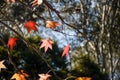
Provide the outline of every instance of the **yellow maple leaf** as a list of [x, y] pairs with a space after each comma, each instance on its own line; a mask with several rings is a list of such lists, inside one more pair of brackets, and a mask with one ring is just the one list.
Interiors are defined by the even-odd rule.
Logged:
[[0, 61], [0, 72], [1, 70], [2, 69], [6, 69], [6, 66], [3, 64], [5, 60], [1, 60], [3, 61]]
[[25, 78], [30, 76], [28, 74], [23, 71], [25, 70], [21, 70], [20, 72], [14, 74], [11, 78], [11, 79], [22, 80], [28, 80]]
[[93, 78], [87, 77], [78, 77], [78, 78], [74, 80], [91, 80]]

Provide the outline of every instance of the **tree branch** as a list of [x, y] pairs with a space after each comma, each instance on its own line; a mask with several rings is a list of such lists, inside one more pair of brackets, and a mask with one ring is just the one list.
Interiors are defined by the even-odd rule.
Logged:
[[16, 34], [17, 34], [20, 39], [28, 46], [30, 47], [35, 51], [36, 51], [41, 58], [47, 65], [51, 70], [55, 76], [58, 80], [60, 80], [62, 79], [58, 76], [57, 75], [53, 68], [52, 68], [46, 59], [42, 56], [40, 51], [37, 49], [36, 48], [36, 47], [31, 44], [30, 45], [30, 41], [29, 43], [28, 41], [23, 38], [25, 37], [23, 37], [16, 31], [3, 22], [1, 20], [0, 23], [4, 25], [6, 27], [12, 31]]

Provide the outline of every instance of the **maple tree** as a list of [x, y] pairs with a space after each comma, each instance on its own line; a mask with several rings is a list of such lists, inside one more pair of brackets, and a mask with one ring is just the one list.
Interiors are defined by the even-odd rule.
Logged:
[[6, 66], [3, 64], [5, 60], [1, 60], [3, 61], [0, 61], [0, 72], [1, 70], [2, 69], [6, 69]]
[[[1, 27], [1, 32], [8, 31], [10, 34], [10, 36], [16, 35], [21, 40], [22, 44], [26, 44], [25, 45], [26, 50], [30, 49], [31, 53], [30, 51], [29, 53], [40, 55], [39, 56], [42, 60], [40, 61], [44, 61], [46, 65], [51, 71], [52, 75], [53, 75], [59, 80], [63, 80], [58, 76], [56, 75], [56, 71], [54, 70], [58, 70], [63, 69], [63, 65], [60, 69], [54, 65], [57, 65], [52, 61], [56, 59], [52, 59], [48, 58], [53, 56], [51, 55], [56, 55], [53, 57], [57, 58], [61, 56], [56, 56], [57, 53], [54, 54], [53, 44], [53, 40], [44, 40], [46, 39], [41, 40], [41, 44], [39, 47], [39, 43], [33, 43], [26, 39], [27, 36], [31, 36], [40, 34], [36, 25], [42, 26], [45, 24], [46, 28], [50, 28], [54, 31], [61, 33], [65, 36], [67, 42], [71, 44], [71, 40], [68, 38], [70, 40], [67, 40], [67, 35], [71, 36], [75, 36], [74, 38], [72, 37], [72, 39], [74, 43], [79, 43], [73, 40], [75, 40], [75, 39], [81, 43], [82, 41], [85, 46], [85, 48], [84, 53], [88, 54], [88, 57], [96, 58], [95, 62], [101, 66], [102, 65], [101, 69], [105, 74], [108, 70], [112, 79], [113, 78], [115, 71], [114, 69], [117, 68], [119, 60], [118, 56], [119, 48], [119, 40], [116, 36], [116, 38], [111, 38], [119, 34], [119, 28], [116, 29], [116, 24], [118, 27], [118, 22], [116, 18], [117, 17], [118, 17], [119, 0], [111, 1], [103, 1], [91, 0], [93, 1], [85, 0], [71, 0], [73, 1], [65, 0], [55, 0], [54, 4], [53, 1], [49, 0], [34, 0], [30, 1], [24, 0], [5, 0], [8, 3], [12, 2], [15, 4], [10, 4], [10, 6], [3, 3], [0, 7], [1, 8], [0, 12], [2, 16], [0, 18]], [[14, 66], [16, 72], [19, 69], [16, 69], [20, 67], [24, 68], [22, 63], [19, 66], [17, 63], [13, 63], [15, 62], [13, 54], [18, 50], [21, 50], [21, 51], [17, 53], [20, 53], [21, 55], [25, 53], [23, 53], [22, 48], [23, 50], [25, 49], [19, 46], [21, 49], [11, 50], [7, 49], [6, 50], [8, 54], [8, 62]], [[13, 49], [16, 44], [17, 39], [15, 38], [9, 38], [7, 46], [11, 49]], [[62, 54], [62, 57], [65, 56], [68, 58], [70, 49], [70, 45], [68, 43], [68, 45], [64, 47], [63, 52], [59, 52]], [[38, 31], [38, 33], [28, 34], [27, 35], [23, 32], [25, 27], [27, 30], [27, 32], [30, 33], [30, 31]], [[24, 73], [20, 71], [20, 72], [14, 74], [17, 75], [16, 79], [21, 77], [25, 80], [24, 75], [23, 75], [19, 73]], [[18, 10], [11, 11], [10, 7], [15, 9], [19, 8], [22, 5], [23, 12]], [[41, 80], [45, 77], [46, 80], [50, 78], [47, 78], [46, 74], [41, 74], [40, 78]], [[59, 30], [55, 30], [57, 26], [64, 26]], [[42, 48], [44, 48], [44, 52], [48, 53], [50, 54], [41, 54], [43, 53], [41, 49]], [[71, 34], [68, 34], [70, 33], [64, 30], [67, 29], [71, 30]], [[45, 14], [44, 13], [42, 14], [41, 8], [44, 8]], [[72, 28], [75, 33], [75, 35], [71, 35], [72, 33]], [[24, 29], [22, 26], [20, 25], [24, 23], [24, 21], [26, 21], [24, 25]], [[86, 75], [87, 73], [86, 69], [82, 68], [83, 71], [86, 71]], [[71, 56], [72, 57], [73, 57], [71, 53], [70, 60], [71, 62], [72, 60]], [[6, 42], [3, 42], [5, 47], [6, 48]], [[71, 70], [72, 68], [72, 61], [70, 65], [67, 66], [71, 66]], [[38, 24], [35, 23], [38, 18]], [[77, 48], [75, 47], [72, 44], [73, 49]], [[24, 65], [24, 59], [20, 59], [21, 62], [23, 60]], [[118, 30], [113, 32], [112, 29], [116, 30]], [[33, 61], [33, 66], [36, 62]], [[107, 61], [110, 64], [106, 65]], [[60, 2], [59, 6], [56, 4]], [[106, 69], [110, 66], [109, 70]], [[12, 17], [15, 15], [16, 13], [16, 17]], [[108, 16], [106, 17], [105, 15], [109, 15], [109, 18]], [[3, 26], [5, 26], [5, 29], [3, 29]], [[51, 31], [47, 33], [51, 34]], [[49, 52], [48, 49], [52, 49]], [[63, 2], [65, 4], [60, 4]], [[95, 53], [93, 54], [91, 56], [91, 53]], [[8, 10], [7, 6], [9, 6]], [[116, 46], [117, 44], [117, 48], [116, 50]], [[107, 57], [104, 55], [108, 55]], [[40, 70], [44, 70], [46, 69], [42, 69]], [[2, 1], [4, 2], [4, 0], [1, 0]], [[69, 3], [70, 5], [66, 4]], [[80, 47], [80, 44], [76, 44], [79, 45]], [[117, 61], [114, 63], [112, 62]], [[64, 78], [67, 77], [66, 75]], [[14, 8], [16, 6], [18, 7]], [[20, 42], [19, 45], [21, 45]], [[19, 54], [15, 53], [17, 55]], [[28, 67], [28, 65], [25, 66]], [[68, 7], [65, 6], [67, 5]], [[46, 20], [49, 19], [51, 20]], [[77, 36], [78, 38], [75, 37]], [[113, 44], [116, 43], [115, 45]], [[102, 56], [102, 61], [101, 59]], [[79, 71], [82, 69], [78, 70]], [[91, 72], [93, 71], [88, 71]], [[13, 61], [12, 60], [13, 57]]]

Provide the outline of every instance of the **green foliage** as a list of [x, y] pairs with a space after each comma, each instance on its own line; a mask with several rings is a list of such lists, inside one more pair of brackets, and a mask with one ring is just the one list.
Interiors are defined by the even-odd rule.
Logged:
[[85, 55], [83, 58], [82, 56], [78, 63], [78, 66], [76, 67], [72, 70], [71, 71], [72, 75], [78, 77], [91, 77], [92, 79], [93, 80], [105, 80], [105, 76], [100, 70], [100, 69], [97, 64], [93, 63], [95, 62], [91, 60], [87, 57]]

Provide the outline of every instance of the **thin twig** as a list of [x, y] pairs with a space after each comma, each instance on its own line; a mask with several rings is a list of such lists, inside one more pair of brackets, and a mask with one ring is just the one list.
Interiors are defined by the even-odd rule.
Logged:
[[62, 22], [64, 24], [65, 24], [74, 29], [78, 31], [77, 32], [83, 35], [83, 33], [78, 30], [79, 29], [65, 22], [57, 10], [52, 7], [51, 4], [50, 4], [45, 0], [43, 1], [46, 6], [57, 14], [57, 15]]

